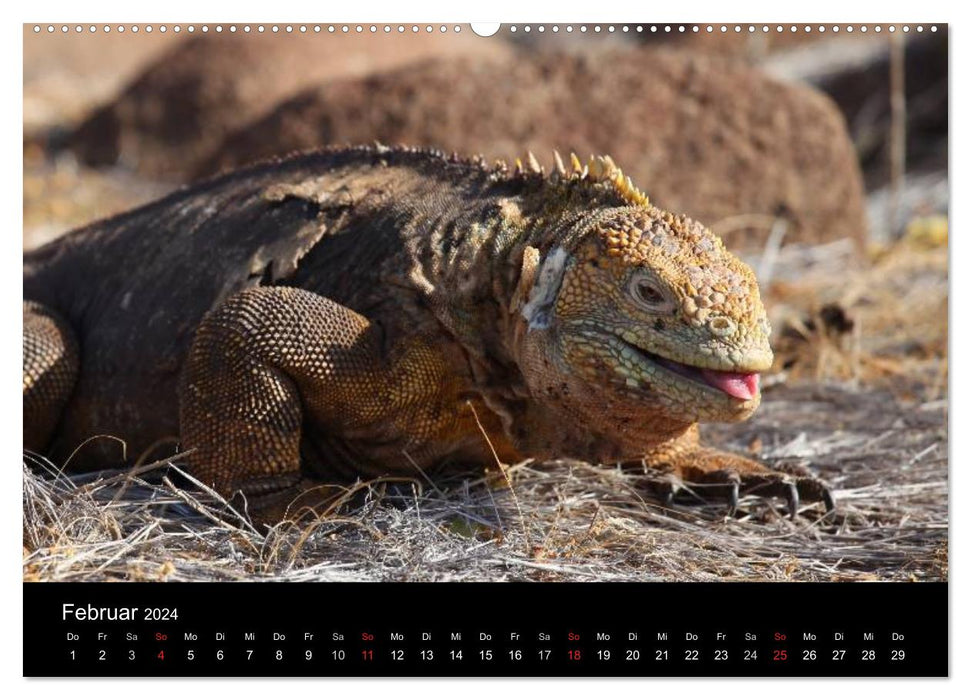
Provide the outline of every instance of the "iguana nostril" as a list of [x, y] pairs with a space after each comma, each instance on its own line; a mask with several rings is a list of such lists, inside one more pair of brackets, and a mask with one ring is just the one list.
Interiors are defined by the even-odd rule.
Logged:
[[721, 337], [727, 337], [733, 335], [736, 331], [736, 323], [728, 317], [720, 316], [709, 319], [708, 324], [709, 328], [714, 335]]

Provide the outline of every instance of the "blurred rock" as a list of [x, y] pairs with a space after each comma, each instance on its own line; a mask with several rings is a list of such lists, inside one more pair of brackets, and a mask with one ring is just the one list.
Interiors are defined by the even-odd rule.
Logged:
[[[699, 32], [689, 31], [696, 23], [683, 23], [685, 31], [664, 32], [661, 24], [656, 32], [649, 32], [650, 25], [644, 25], [644, 32], [628, 34], [633, 38], [647, 44], [666, 44], [695, 52], [733, 56], [746, 59], [754, 63], [768, 55], [811, 44], [828, 36], [818, 31], [818, 25], [808, 25], [811, 31], [806, 31], [807, 25], [803, 24], [794, 25], [789, 23], [783, 25], [783, 31], [778, 31], [779, 24], [712, 23], [713, 32], [707, 32], [708, 23], [698, 24]], [[680, 27], [682, 23], [671, 23], [671, 27]], [[762, 26], [769, 26], [769, 32], [762, 31]], [[750, 33], [749, 26], [754, 26], [757, 30]], [[728, 29], [724, 32], [720, 31], [722, 26]], [[734, 31], [737, 25], [741, 31]]]
[[443, 35], [420, 32], [373, 37], [365, 34], [225, 34], [193, 37], [172, 48], [141, 73], [118, 97], [96, 111], [69, 136], [69, 145], [83, 163], [95, 166], [122, 165], [148, 176], [178, 180], [195, 168], [199, 157], [218, 145], [230, 131], [264, 114], [281, 100], [306, 87], [336, 77], [356, 76], [433, 56], [457, 54], [495, 55], [504, 53], [505, 44], [477, 39], [473, 34]]
[[778, 83], [738, 60], [662, 49], [613, 45], [577, 53], [544, 52], [523, 54], [506, 61], [461, 60], [436, 61], [360, 79], [335, 81], [303, 92], [228, 138], [194, 174], [201, 176], [273, 155], [330, 144], [381, 142], [431, 146], [494, 158], [514, 158], [530, 148], [549, 164], [551, 151], [609, 154], [660, 207], [689, 214], [713, 227], [732, 247], [761, 246], [779, 216], [787, 222], [786, 241], [819, 242], [847, 238], [861, 243], [866, 235], [860, 173], [842, 117], [829, 99], [810, 88]]
[[41, 138], [46, 132], [73, 128], [97, 105], [114, 97], [123, 86], [162, 53], [181, 41], [181, 37], [171, 32], [133, 33], [104, 32], [100, 23], [95, 33], [88, 32], [89, 25], [85, 24], [81, 33], [76, 32], [73, 23], [67, 33], [60, 32], [60, 25], [52, 34], [45, 30], [35, 34], [32, 23], [23, 26], [23, 53], [24, 135], [27, 140]]

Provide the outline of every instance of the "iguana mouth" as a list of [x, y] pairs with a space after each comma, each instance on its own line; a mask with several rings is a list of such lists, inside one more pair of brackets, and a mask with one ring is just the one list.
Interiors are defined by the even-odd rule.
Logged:
[[681, 376], [701, 384], [715, 388], [732, 397], [744, 401], [752, 400], [759, 394], [759, 372], [739, 372], [715, 370], [689, 365], [660, 356], [624, 341], [632, 349], [649, 361]]

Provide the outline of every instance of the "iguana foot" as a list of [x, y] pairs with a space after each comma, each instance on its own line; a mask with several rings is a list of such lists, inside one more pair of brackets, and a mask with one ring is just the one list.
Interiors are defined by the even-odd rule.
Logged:
[[821, 502], [828, 514], [836, 508], [829, 486], [803, 469], [801, 474], [789, 469], [774, 469], [730, 453], [706, 450], [709, 454], [704, 455], [698, 464], [666, 465], [660, 469], [666, 477], [656, 482], [655, 491], [670, 505], [677, 497], [688, 495], [701, 500], [724, 499], [728, 503], [730, 515], [735, 513], [741, 496], [754, 495], [766, 498], [780, 498], [785, 500], [790, 517], [795, 518], [802, 502]]
[[646, 471], [659, 472], [664, 477], [655, 484], [655, 491], [668, 503], [673, 503], [676, 497], [686, 494], [703, 501], [709, 501], [714, 498], [727, 500], [732, 515], [736, 511], [741, 495], [755, 495], [766, 498], [781, 498], [786, 501], [790, 518], [796, 518], [801, 502], [821, 502], [828, 514], [836, 507], [829, 487], [806, 468], [793, 464], [770, 467], [758, 462], [735, 454], [700, 446], [697, 442], [697, 431], [693, 434], [646, 455], [642, 463]]

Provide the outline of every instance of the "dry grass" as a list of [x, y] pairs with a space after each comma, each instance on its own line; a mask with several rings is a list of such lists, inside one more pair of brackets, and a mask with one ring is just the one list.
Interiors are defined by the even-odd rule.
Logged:
[[839, 512], [828, 522], [818, 520], [819, 510], [807, 504], [796, 521], [785, 518], [783, 504], [745, 497], [739, 515], [729, 519], [722, 504], [665, 507], [651, 497], [651, 479], [644, 475], [579, 463], [519, 464], [508, 470], [513, 489], [500, 486], [496, 475], [475, 479], [454, 477], [434, 484], [365, 485], [366, 499], [337, 518], [300, 527], [286, 522], [264, 535], [239, 518], [217, 496], [175, 486], [176, 467], [157, 465], [132, 473], [105, 474], [76, 481], [24, 471], [25, 580], [644, 580], [917, 580], [946, 578], [947, 506], [946, 406], [942, 401], [906, 406], [885, 395], [830, 386], [771, 390], [757, 421], [712, 432], [709, 438], [738, 449], [758, 443], [769, 462], [811, 456], [813, 465], [834, 486]]
[[[806, 503], [796, 521], [786, 519], [784, 504], [747, 496], [734, 518], [720, 504], [664, 505], [652, 496], [652, 477], [611, 467], [569, 462], [516, 465], [484, 476], [475, 474], [402, 484], [364, 483], [339, 517], [307, 525], [282, 524], [268, 532], [257, 531], [214, 494], [190, 483], [173, 464], [150, 465], [133, 471], [66, 477], [29, 454], [24, 472], [24, 580], [580, 580], [939, 580], [947, 578], [948, 504], [947, 361], [947, 250], [904, 241], [855, 273], [851, 253], [833, 244], [816, 249], [794, 246], [778, 250], [767, 299], [776, 327], [793, 326], [779, 359], [787, 366], [767, 379], [763, 407], [752, 421], [735, 426], [705, 426], [706, 441], [776, 462], [804, 461], [834, 488], [838, 513], [823, 521], [818, 507]], [[822, 324], [808, 331], [806, 325], [826, 302], [839, 304], [853, 324], [852, 331], [839, 332]]]
[[848, 240], [817, 246], [792, 245], [785, 249], [774, 266], [772, 281], [761, 283], [773, 325], [780, 333], [774, 344], [777, 371], [784, 371], [788, 380], [839, 381], [852, 386], [886, 389], [902, 399], [924, 402], [947, 397], [948, 317], [948, 265], [946, 218], [931, 234], [919, 227], [894, 245], [872, 249], [869, 262], [860, 262]]

